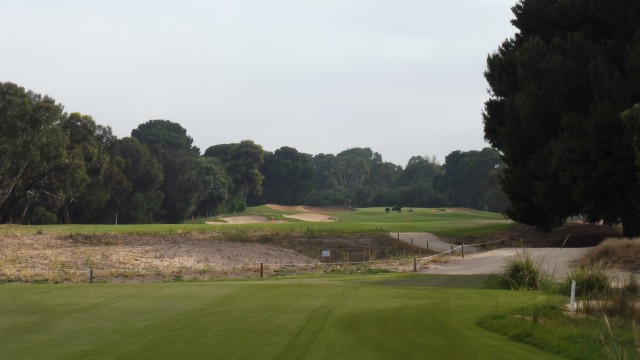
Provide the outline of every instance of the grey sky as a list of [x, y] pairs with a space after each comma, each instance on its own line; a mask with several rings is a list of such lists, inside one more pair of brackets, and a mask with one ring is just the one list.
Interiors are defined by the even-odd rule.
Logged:
[[0, 0], [0, 45], [0, 81], [10, 81], [39, 93], [51, 95], [69, 111], [92, 115], [97, 123], [111, 126], [118, 137], [129, 136], [132, 129], [151, 119], [165, 119], [180, 123], [203, 151], [211, 145], [251, 139], [270, 151], [286, 145], [310, 154], [335, 153], [353, 147], [369, 147], [383, 155], [383, 159], [404, 166], [413, 155], [435, 155], [440, 162], [451, 151], [484, 148], [481, 112], [488, 95], [483, 73], [487, 56], [516, 31], [509, 23], [515, 0], [391, 1], [364, 0], [176, 1]]

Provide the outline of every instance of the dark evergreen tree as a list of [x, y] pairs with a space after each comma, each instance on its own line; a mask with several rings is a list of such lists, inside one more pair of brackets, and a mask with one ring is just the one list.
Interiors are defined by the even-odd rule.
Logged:
[[409, 186], [421, 183], [432, 183], [435, 176], [442, 174], [442, 166], [436, 161], [435, 157], [431, 158], [423, 156], [412, 156], [408, 162], [407, 165], [401, 173], [398, 179], [398, 185], [403, 186]]
[[633, 0], [522, 0], [513, 9], [515, 19], [511, 22], [518, 30], [514, 37], [505, 41], [488, 59], [485, 75], [491, 89], [491, 98], [485, 103], [484, 120], [486, 139], [503, 154], [505, 165], [503, 188], [513, 204], [508, 213], [513, 219], [548, 230], [561, 224], [571, 214], [583, 214], [592, 220], [622, 221], [625, 235], [640, 236], [640, 190], [631, 135], [620, 114], [640, 101], [640, 2]]
[[303, 204], [306, 197], [311, 189], [311, 185], [314, 174], [312, 164], [312, 159], [310, 155], [299, 152], [294, 148], [284, 146], [271, 153], [266, 153], [264, 162], [259, 171], [264, 175], [263, 187], [263, 192], [259, 200], [264, 203], [274, 203], [292, 205], [298, 205]]
[[227, 172], [232, 180], [234, 185], [235, 193], [240, 198], [242, 209], [247, 206], [247, 195], [262, 195], [262, 182], [264, 177], [259, 170], [264, 161], [264, 151], [261, 146], [255, 143], [251, 140], [244, 140], [239, 143], [232, 146], [228, 149], [227, 159], [225, 164]]
[[446, 193], [450, 199], [453, 206], [465, 207], [479, 209], [488, 209], [487, 196], [487, 182], [492, 172], [502, 164], [499, 152], [491, 148], [486, 148], [480, 151], [454, 151], [445, 157], [445, 162], [442, 167], [445, 173], [444, 177]]
[[163, 169], [159, 161], [151, 154], [146, 146], [133, 137], [126, 137], [117, 141], [112, 152], [112, 161], [118, 161], [122, 163], [122, 173], [125, 177], [125, 182], [116, 182], [117, 186], [111, 191], [111, 196], [102, 220], [112, 223], [117, 215], [119, 223], [150, 223], [154, 221], [154, 214], [158, 212], [161, 207], [164, 196], [161, 190], [161, 186], [164, 182]]
[[156, 214], [156, 219], [177, 223], [194, 214], [197, 206], [206, 195], [208, 187], [201, 168], [203, 164], [199, 158], [199, 149], [193, 145], [193, 140], [180, 124], [165, 120], [150, 120], [132, 131], [132, 136], [148, 146], [150, 150], [161, 163], [164, 176], [164, 181], [161, 187], [164, 197], [162, 203], [161, 212]]

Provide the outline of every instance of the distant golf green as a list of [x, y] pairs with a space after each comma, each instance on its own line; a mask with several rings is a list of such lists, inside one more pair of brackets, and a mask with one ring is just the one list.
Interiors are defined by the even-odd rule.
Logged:
[[[202, 232], [215, 231], [220, 233], [231, 232], [267, 232], [275, 234], [282, 233], [305, 233], [314, 232], [331, 235], [348, 234], [364, 234], [374, 232], [428, 232], [442, 236], [453, 236], [460, 237], [495, 232], [509, 227], [511, 222], [504, 219], [500, 214], [462, 209], [438, 209], [416, 208], [409, 211], [385, 213], [384, 208], [365, 208], [352, 211], [328, 211], [338, 220], [334, 222], [307, 222], [283, 217], [295, 213], [291, 211], [278, 211], [266, 206], [249, 207], [245, 212], [223, 215], [215, 218], [197, 219], [180, 224], [90, 225], [36, 225], [32, 226], [6, 225], [0, 228], [0, 234], [32, 234], [36, 233], [53, 234], [139, 234]], [[267, 222], [256, 224], [229, 225], [220, 220], [224, 216], [242, 216], [245, 215], [259, 215], [269, 219], [286, 220], [286, 223]], [[212, 221], [216, 224], [205, 224]]]
[[528, 304], [548, 301], [546, 294], [467, 288], [433, 287], [428, 276], [389, 274], [370, 276], [342, 276], [331, 279], [291, 279], [283, 280], [132, 284], [38, 285], [0, 285], [0, 359], [351, 359], [555, 359], [552, 355], [480, 328], [474, 322], [481, 316], [498, 311], [506, 311]]

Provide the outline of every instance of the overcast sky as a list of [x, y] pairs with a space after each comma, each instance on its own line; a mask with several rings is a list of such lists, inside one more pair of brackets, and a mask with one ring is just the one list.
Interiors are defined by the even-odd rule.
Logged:
[[151, 119], [165, 119], [180, 123], [202, 151], [212, 145], [251, 139], [269, 151], [288, 145], [308, 154], [337, 153], [350, 147], [369, 147], [382, 155], [384, 160], [404, 166], [413, 155], [435, 155], [440, 162], [453, 150], [479, 150], [485, 146], [481, 113], [488, 96], [484, 73], [487, 55], [515, 33], [510, 9], [517, 0], [361, 0], [304, 0], [206, 1], [112, 0], [108, 1], [70, 0], [0, 0], [0, 82], [10, 81], [38, 93], [49, 95], [65, 106], [66, 111], [91, 115], [98, 124], [111, 126], [117, 137], [127, 137], [136, 126]]

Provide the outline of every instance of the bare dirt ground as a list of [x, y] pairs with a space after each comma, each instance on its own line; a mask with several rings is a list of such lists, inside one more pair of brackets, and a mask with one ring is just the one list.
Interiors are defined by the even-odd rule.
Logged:
[[[603, 227], [580, 227], [571, 225], [551, 234], [543, 234], [529, 228], [517, 226], [507, 232], [474, 238], [454, 239], [440, 239], [430, 234], [418, 233], [402, 234], [399, 242], [385, 233], [371, 234], [366, 237], [336, 238], [318, 238], [311, 234], [295, 234], [275, 238], [269, 234], [242, 235], [239, 239], [225, 238], [221, 233], [157, 235], [75, 235], [71, 236], [37, 235], [9, 236], [0, 237], [0, 282], [12, 281], [25, 282], [39, 281], [54, 282], [86, 282], [91, 268], [97, 281], [154, 281], [176, 279], [236, 277], [256, 277], [260, 275], [260, 263], [264, 264], [265, 274], [275, 274], [284, 270], [288, 273], [323, 271], [320, 263], [331, 263], [349, 267], [351, 263], [367, 262], [367, 266], [398, 271], [412, 271], [413, 257], [424, 258], [427, 240], [430, 253], [449, 250], [452, 244], [465, 243], [465, 259], [461, 261], [459, 252], [444, 260], [417, 263], [420, 272], [450, 274], [481, 274], [499, 271], [508, 258], [515, 256], [520, 243], [529, 248], [534, 258], [542, 260], [545, 269], [557, 276], [564, 276], [572, 263], [589, 249], [558, 249], [569, 233], [575, 242], [566, 244], [592, 245], [598, 238], [611, 237], [610, 229]], [[471, 244], [504, 238], [508, 237], [507, 245], [512, 247], [472, 254]], [[323, 250], [330, 250], [331, 256], [327, 258], [320, 257]], [[539, 250], [536, 245], [546, 245]], [[412, 239], [414, 247], [409, 246]]]
[[252, 276], [259, 272], [260, 263], [276, 265], [307, 264], [316, 264], [317, 260], [307, 257], [296, 251], [272, 245], [247, 242], [233, 242], [216, 240], [203, 235], [189, 234], [190, 235], [151, 236], [147, 235], [61, 236], [41, 235], [0, 238], [0, 280], [19, 281], [31, 281], [39, 279], [57, 282], [83, 282], [88, 276], [89, 270], [93, 269], [97, 279], [120, 280], [127, 281], [169, 279], [174, 277], [194, 278]]

